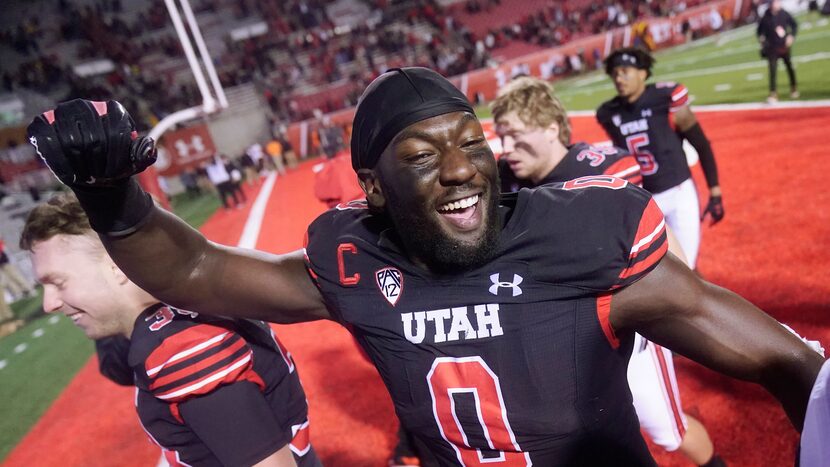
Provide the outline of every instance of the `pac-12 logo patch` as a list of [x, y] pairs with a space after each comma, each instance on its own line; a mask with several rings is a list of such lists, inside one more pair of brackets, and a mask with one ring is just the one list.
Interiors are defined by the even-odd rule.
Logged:
[[397, 268], [391, 267], [386, 267], [375, 272], [376, 282], [381, 293], [392, 306], [395, 306], [402, 292], [403, 284], [403, 278], [402, 274]]

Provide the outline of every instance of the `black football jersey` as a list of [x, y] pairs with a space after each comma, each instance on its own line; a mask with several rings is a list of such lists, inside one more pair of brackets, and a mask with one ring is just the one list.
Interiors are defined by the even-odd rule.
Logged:
[[309, 443], [306, 399], [292, 358], [267, 325], [257, 321], [216, 318], [157, 304], [143, 312], [136, 321], [127, 358], [135, 374], [136, 406], [141, 424], [152, 441], [159, 446], [170, 466], [253, 465], [289, 443], [299, 466], [319, 466], [319, 461]]
[[679, 83], [657, 83], [647, 85], [645, 91], [636, 102], [630, 103], [618, 96], [602, 104], [597, 111], [596, 118], [611, 139], [614, 145], [625, 148], [635, 156], [640, 165], [643, 178], [643, 187], [651, 193], [659, 193], [678, 185], [688, 179], [691, 175], [682, 145], [682, 139], [675, 131], [672, 112], [688, 103], [688, 89]]
[[524, 180], [517, 178], [505, 159], [500, 159], [498, 163], [502, 192], [515, 192], [522, 188], [531, 188], [538, 185], [566, 181], [585, 176], [600, 175], [608, 175], [624, 179], [636, 185], [642, 185], [642, 178], [639, 165], [634, 157], [624, 150], [614, 147], [597, 147], [581, 141], [570, 146], [566, 154], [550, 173], [537, 184], [533, 184], [531, 180]]
[[631, 339], [618, 340], [609, 324], [610, 292], [631, 283], [650, 271], [662, 259], [667, 247], [663, 215], [648, 193], [621, 179], [599, 175], [503, 195], [504, 224], [496, 257], [482, 267], [450, 276], [436, 276], [409, 262], [385, 217], [370, 214], [364, 202], [353, 202], [326, 212], [310, 225], [306, 240], [306, 263], [333, 316], [349, 328], [375, 365], [389, 391], [402, 424], [432, 450], [442, 465], [637, 466], [654, 464], [641, 437], [626, 378]]

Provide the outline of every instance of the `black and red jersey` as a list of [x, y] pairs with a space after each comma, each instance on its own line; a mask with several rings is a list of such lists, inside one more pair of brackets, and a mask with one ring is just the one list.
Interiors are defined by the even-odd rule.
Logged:
[[306, 249], [307, 266], [334, 317], [349, 328], [377, 368], [388, 389], [402, 424], [429, 447], [442, 465], [642, 466], [655, 465], [640, 434], [626, 378], [631, 338], [618, 339], [609, 325], [610, 292], [633, 282], [649, 272], [662, 259], [667, 247], [663, 215], [649, 194], [621, 179], [598, 175], [503, 195], [501, 208], [504, 221], [496, 256], [482, 267], [453, 275], [434, 275], [409, 262], [386, 217], [371, 214], [363, 201], [342, 205], [321, 215], [309, 227]]
[[569, 146], [567, 153], [551, 172], [544, 177], [537, 185], [530, 180], [524, 180], [517, 178], [504, 158], [499, 160], [498, 165], [502, 192], [515, 192], [522, 188], [528, 188], [549, 183], [562, 182], [585, 176], [598, 175], [608, 175], [624, 179], [636, 185], [642, 185], [642, 178], [639, 165], [634, 157], [624, 150], [614, 147], [596, 147], [584, 142], [580, 142]]
[[596, 118], [611, 139], [614, 145], [625, 148], [635, 156], [640, 165], [643, 178], [643, 187], [651, 193], [658, 193], [678, 185], [688, 179], [691, 175], [682, 145], [682, 139], [675, 131], [672, 113], [688, 103], [688, 89], [680, 83], [657, 83], [647, 85], [644, 92], [635, 102], [631, 103], [618, 96], [602, 104], [597, 111]]
[[292, 358], [267, 325], [257, 321], [216, 318], [157, 304], [143, 312], [137, 319], [131, 337], [127, 360], [135, 375], [136, 405], [140, 421], [151, 440], [161, 447], [168, 463], [173, 466], [253, 465], [289, 444], [299, 466], [318, 466], [319, 462], [309, 443], [306, 399]]

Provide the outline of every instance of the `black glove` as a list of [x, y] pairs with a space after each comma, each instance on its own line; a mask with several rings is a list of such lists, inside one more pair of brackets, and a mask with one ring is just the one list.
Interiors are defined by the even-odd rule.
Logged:
[[137, 137], [134, 121], [118, 101], [97, 102], [76, 99], [58, 105], [56, 109], [37, 116], [27, 128], [30, 143], [60, 181], [69, 186], [111, 186], [126, 182], [130, 176], [140, 172], [155, 162], [156, 154], [154, 142], [150, 137]]
[[92, 227], [98, 232], [113, 235], [123, 235], [133, 232], [148, 215], [153, 205], [151, 198], [141, 188], [132, 176], [150, 166], [157, 159], [154, 141], [148, 137], [138, 137], [133, 120], [118, 101], [97, 102], [78, 99], [59, 104], [55, 110], [46, 112], [36, 117], [27, 129], [29, 141], [56, 177], [74, 191], [88, 216]]
[[710, 225], [713, 225], [722, 220], [725, 214], [721, 196], [710, 196], [709, 202], [706, 207], [701, 216], [701, 221], [703, 221], [708, 213], [711, 217], [712, 221]]

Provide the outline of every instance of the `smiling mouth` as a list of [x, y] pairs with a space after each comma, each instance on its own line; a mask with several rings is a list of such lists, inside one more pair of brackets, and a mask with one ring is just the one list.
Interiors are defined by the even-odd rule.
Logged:
[[440, 214], [454, 226], [460, 230], [471, 230], [478, 226], [481, 216], [478, 206], [481, 197], [480, 193], [472, 196], [441, 205], [436, 209]]
[[82, 316], [82, 313], [78, 312], [69, 315], [65, 315], [70, 319], [71, 319], [73, 323], [77, 326], [79, 325], [79, 322]]

